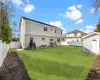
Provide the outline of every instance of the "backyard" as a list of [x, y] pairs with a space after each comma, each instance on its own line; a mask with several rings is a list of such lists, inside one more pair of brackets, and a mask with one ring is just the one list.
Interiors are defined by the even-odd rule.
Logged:
[[[92, 67], [95, 60], [95, 56], [93, 55], [87, 54], [82, 53], [82, 47], [65, 46], [60, 46], [56, 48], [49, 48], [41, 49], [39, 48], [34, 51], [25, 50], [21, 51], [18, 52], [19, 56], [21, 57], [24, 62], [24, 63], [29, 74], [32, 79], [33, 80], [85, 80], [86, 77], [88, 72], [91, 68]], [[13, 51], [15, 51], [15, 49], [10, 50]]]

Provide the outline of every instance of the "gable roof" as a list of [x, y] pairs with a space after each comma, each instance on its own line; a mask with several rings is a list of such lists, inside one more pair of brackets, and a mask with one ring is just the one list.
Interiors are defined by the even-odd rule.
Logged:
[[88, 37], [92, 35], [97, 35], [95, 34], [100, 35], [100, 33], [98, 32], [94, 32], [92, 33], [91, 33], [82, 37], [83, 38], [84, 38]]
[[[45, 23], [35, 20], [28, 18], [22, 16], [20, 17], [26, 20], [38, 23], [42, 24], [53, 27], [63, 30], [63, 29], [60, 28], [49, 24]], [[21, 25], [21, 21], [20, 19], [20, 23]]]
[[64, 35], [72, 33], [80, 33], [78, 32], [82, 33], [87, 34], [87, 33], [77, 30], [74, 30], [72, 31], [67, 33]]

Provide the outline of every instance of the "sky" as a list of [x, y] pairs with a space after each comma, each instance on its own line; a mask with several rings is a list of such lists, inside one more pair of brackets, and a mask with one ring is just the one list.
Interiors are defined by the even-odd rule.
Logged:
[[65, 33], [69, 32], [73, 30], [79, 30], [83, 31], [87, 33], [93, 32], [95, 30], [96, 26], [98, 23], [99, 17], [100, 17], [99, 15], [100, 11], [98, 10], [99, 11], [95, 13], [94, 10], [96, 9], [91, 5], [93, 4], [92, 0], [26, 0], [27, 4], [24, 3], [20, 0], [11, 0], [11, 2], [13, 6], [15, 9], [15, 21], [17, 22], [17, 26], [16, 29], [18, 29], [20, 20], [21, 15], [22, 16], [32, 19], [46, 23], [56, 26], [62, 29], [63, 29], [63, 33]]

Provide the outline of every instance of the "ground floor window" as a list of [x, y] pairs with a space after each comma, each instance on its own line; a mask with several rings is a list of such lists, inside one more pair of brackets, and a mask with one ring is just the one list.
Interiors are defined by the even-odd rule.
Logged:
[[60, 39], [57, 39], [57, 42], [60, 42]]
[[42, 41], [46, 40], [44, 39], [46, 38], [42, 38]]

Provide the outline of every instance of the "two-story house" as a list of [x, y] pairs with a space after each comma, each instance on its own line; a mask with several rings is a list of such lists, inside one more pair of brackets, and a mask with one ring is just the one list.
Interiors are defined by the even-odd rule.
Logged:
[[67, 45], [68, 42], [75, 41], [82, 41], [82, 37], [85, 35], [87, 35], [87, 34], [81, 31], [77, 30], [72, 30], [74, 31], [69, 32], [65, 34], [64, 33], [63, 39], [64, 37], [64, 41]]
[[51, 41], [53, 41], [57, 43], [57, 45], [61, 45], [61, 39], [62, 33], [62, 29], [59, 28], [55, 26], [48, 24], [38, 21], [30, 19], [25, 17], [21, 17], [20, 24], [20, 40], [22, 48], [26, 48], [30, 46], [29, 45], [30, 39], [33, 39], [33, 43], [34, 41], [36, 43], [36, 47], [38, 47], [42, 45], [48, 45], [49, 46]]

